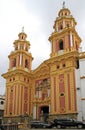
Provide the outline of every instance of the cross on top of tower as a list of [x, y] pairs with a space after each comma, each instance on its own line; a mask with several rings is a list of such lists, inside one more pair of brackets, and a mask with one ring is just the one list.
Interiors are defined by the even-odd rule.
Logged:
[[63, 6], [61, 7], [65, 8], [65, 1], [63, 1]]
[[22, 32], [24, 32], [24, 25], [22, 28]]

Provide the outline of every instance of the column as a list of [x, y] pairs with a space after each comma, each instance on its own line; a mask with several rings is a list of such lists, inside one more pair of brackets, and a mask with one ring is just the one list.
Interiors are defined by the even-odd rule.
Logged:
[[70, 46], [72, 47], [73, 46], [72, 39], [72, 32], [70, 32]]
[[63, 20], [63, 28], [65, 28], [65, 20]]
[[49, 105], [49, 114], [50, 112], [50, 103]]
[[26, 47], [26, 44], [24, 44], [24, 51]]
[[71, 24], [73, 28], [73, 19], [71, 23]]
[[56, 22], [56, 31], [58, 31], [58, 24]]
[[34, 106], [33, 111], [33, 119], [37, 119], [37, 117], [36, 113], [37, 109], [36, 106]]
[[20, 54], [20, 67], [22, 63], [22, 54]]
[[18, 49], [20, 49], [20, 44], [18, 44]]

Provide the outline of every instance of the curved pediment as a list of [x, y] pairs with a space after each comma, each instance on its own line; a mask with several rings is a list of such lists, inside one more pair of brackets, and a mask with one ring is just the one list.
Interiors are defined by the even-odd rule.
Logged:
[[43, 63], [39, 65], [36, 69], [32, 71], [33, 76], [35, 77], [39, 76], [37, 77], [42, 76], [44, 76], [47, 75], [45, 76], [49, 75], [50, 71], [49, 73], [49, 67], [46, 63], [45, 60]]

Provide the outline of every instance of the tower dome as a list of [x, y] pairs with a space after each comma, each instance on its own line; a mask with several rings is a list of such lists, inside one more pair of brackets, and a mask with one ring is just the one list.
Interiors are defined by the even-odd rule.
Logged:
[[26, 40], [27, 36], [25, 32], [24, 31], [24, 27], [22, 27], [22, 32], [18, 34], [19, 40]]
[[74, 50], [78, 51], [79, 47], [80, 47], [81, 39], [76, 31], [75, 27], [77, 23], [75, 19], [72, 15], [69, 9], [65, 7], [65, 2], [63, 2], [63, 5], [58, 14], [58, 17], [57, 15], [55, 22], [54, 20], [54, 25], [53, 27], [54, 31], [49, 38], [49, 40], [52, 44], [52, 52], [50, 56], [52, 57], [60, 55]]
[[54, 23], [54, 26], [53, 27], [55, 32], [59, 32], [64, 30], [62, 29], [65, 29], [69, 27], [74, 27], [75, 29], [76, 24], [77, 24], [74, 18], [71, 14], [71, 13], [69, 9], [65, 7], [65, 2], [63, 2], [63, 5], [62, 10], [61, 8], [58, 14], [58, 18], [57, 16], [56, 19]]
[[71, 14], [69, 9], [65, 7], [65, 2], [63, 2], [63, 6], [61, 10], [59, 11], [58, 15], [59, 17], [64, 16], [69, 16]]

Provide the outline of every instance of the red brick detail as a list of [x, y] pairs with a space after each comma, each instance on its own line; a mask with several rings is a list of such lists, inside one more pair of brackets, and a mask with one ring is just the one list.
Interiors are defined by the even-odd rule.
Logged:
[[17, 85], [18, 96], [17, 94], [18, 97], [17, 102], [17, 115], [19, 111], [19, 97], [20, 91], [19, 93], [20, 87], [21, 86]]
[[[7, 109], [8, 109], [8, 90], [7, 90], [6, 96], [7, 98], [6, 98], [6, 108], [5, 108], [6, 109], [6, 115], [7, 115]], [[7, 88], [8, 89], [8, 88]]]
[[[31, 102], [31, 88], [29, 91], [29, 97], [30, 101], [28, 102]], [[29, 103], [29, 114], [31, 111], [31, 105]]]
[[72, 36], [73, 48], [74, 46], [74, 35], [72, 35]]
[[64, 95], [65, 90], [64, 85], [64, 74], [60, 74], [62, 75], [59, 75], [59, 81], [60, 79], [59, 86], [59, 91], [60, 95], [59, 99], [60, 103], [60, 112], [64, 112], [65, 110], [65, 96], [63, 95], [62, 97], [61, 94], [62, 92]]
[[70, 33], [68, 36], [68, 48], [70, 48]]
[[28, 101], [28, 87], [24, 87], [24, 112], [25, 114], [28, 110], [28, 103], [27, 105]]
[[75, 111], [77, 110], [77, 104], [76, 101], [77, 103], [76, 98], [76, 89], [75, 76], [75, 71], [73, 71], [73, 75], [74, 87], [74, 99]]
[[68, 87], [68, 109], [71, 110], [71, 99], [70, 86], [70, 75], [68, 73], [67, 77]]
[[56, 41], [56, 51], [57, 53], [59, 49], [59, 45]]
[[62, 73], [59, 77], [60, 82], [59, 83], [59, 91], [60, 93], [65, 92], [64, 83], [64, 75]]
[[11, 114], [13, 111], [13, 89], [10, 89], [10, 97], [9, 102], [10, 100], [9, 105], [9, 113]]
[[56, 113], [56, 77], [54, 77], [54, 110]]
[[14, 113], [15, 115], [16, 105], [16, 85], [14, 88], [14, 99], [15, 97], [14, 102]]
[[65, 108], [65, 96], [60, 96], [60, 110], [66, 109]]
[[[21, 104], [19, 105], [21, 105], [20, 109], [20, 113], [22, 113], [22, 97], [21, 99]], [[21, 85], [21, 98], [23, 94], [23, 89]]]

